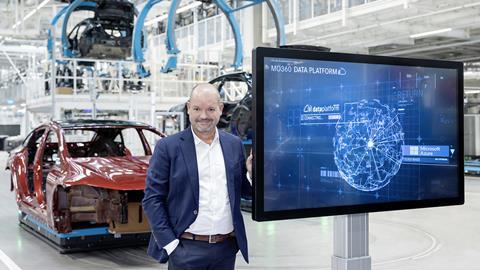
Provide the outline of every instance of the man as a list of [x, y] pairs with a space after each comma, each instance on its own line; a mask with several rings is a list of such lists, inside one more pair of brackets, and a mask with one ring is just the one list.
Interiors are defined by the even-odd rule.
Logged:
[[243, 146], [239, 138], [225, 132], [219, 131], [216, 127], [222, 113], [223, 106], [217, 89], [212, 84], [199, 84], [193, 89], [187, 105], [191, 127], [159, 141], [151, 158], [146, 183], [145, 196], [143, 200], [143, 206], [150, 223], [152, 234], [148, 249], [148, 254], [162, 263], [169, 261], [168, 269], [173, 270], [203, 269], [214, 270], [234, 269], [236, 253], [240, 250], [244, 258], [248, 262], [247, 240], [243, 220], [240, 209], [240, 196], [251, 196], [251, 184], [247, 178], [246, 171], [251, 177], [252, 155], [245, 161]]

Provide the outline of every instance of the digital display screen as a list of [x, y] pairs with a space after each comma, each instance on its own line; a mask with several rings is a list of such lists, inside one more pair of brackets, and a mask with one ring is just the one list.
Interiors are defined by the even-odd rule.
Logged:
[[463, 203], [463, 163], [462, 122], [463, 74], [461, 63], [453, 62], [408, 59], [281, 49], [257, 48], [254, 53], [255, 65], [254, 75], [255, 111], [255, 178], [254, 219], [265, 220], [402, 209]]

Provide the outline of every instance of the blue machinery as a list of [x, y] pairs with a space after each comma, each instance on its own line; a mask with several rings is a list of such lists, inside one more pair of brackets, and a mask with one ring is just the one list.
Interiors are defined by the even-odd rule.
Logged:
[[[62, 51], [63, 57], [75, 57], [73, 50], [71, 48], [68, 38], [67, 28], [70, 17], [73, 12], [85, 10], [95, 12], [98, 7], [98, 3], [94, 0], [87, 1], [85, 0], [75, 0], [69, 5], [62, 8], [54, 17], [51, 21], [51, 29], [48, 30], [48, 37], [47, 48], [50, 59], [54, 48], [54, 42], [53, 37], [51, 32], [55, 27], [60, 19], [64, 17], [62, 24], [61, 35]], [[138, 12], [135, 8], [135, 14], [138, 15]]]
[[[225, 0], [212, 0], [226, 16], [233, 32], [235, 43], [235, 53], [234, 60], [232, 65], [235, 69], [239, 69], [242, 65], [243, 55], [243, 46], [240, 33], [240, 28], [234, 16], [234, 12], [238, 11], [245, 8], [266, 2], [273, 16], [277, 32], [277, 47], [285, 45], [285, 39], [284, 22], [280, 7], [277, 0], [243, 0], [250, 3], [234, 8], [230, 7]], [[137, 64], [137, 72], [141, 77], [150, 76], [149, 72], [143, 67], [144, 58], [142, 42], [142, 35], [144, 23], [148, 13], [153, 6], [161, 2], [163, 0], [148, 0], [144, 7], [140, 13], [136, 22], [134, 30], [132, 53], [134, 60]], [[169, 10], [167, 21], [166, 36], [166, 46], [168, 57], [167, 64], [160, 70], [163, 72], [169, 72], [176, 68], [177, 64], [177, 55], [180, 51], [176, 44], [174, 30], [176, 12], [181, 0], [172, 0]]]
[[[259, 4], [266, 2], [272, 14], [276, 28], [277, 34], [277, 47], [285, 45], [285, 40], [284, 19], [279, 5], [277, 0], [243, 0], [248, 3], [233, 9], [225, 0], [212, 0], [227, 17], [234, 36], [235, 44], [235, 53], [232, 67], [237, 70], [242, 66], [243, 56], [243, 45], [240, 32], [240, 28], [234, 16], [234, 12]], [[54, 48], [54, 41], [52, 35], [52, 31], [58, 22], [60, 18], [64, 17], [62, 25], [61, 39], [62, 43], [62, 53], [64, 57], [73, 57], [74, 54], [69, 43], [67, 31], [68, 20], [73, 12], [82, 10], [95, 11], [99, 5], [94, 1], [76, 0], [69, 5], [63, 8], [51, 21], [51, 28], [48, 32], [48, 40], [47, 47], [50, 59]], [[148, 0], [138, 16], [135, 26], [133, 36], [132, 52], [133, 58], [137, 65], [137, 72], [139, 76], [144, 77], [151, 75], [143, 66], [144, 59], [143, 28], [147, 15], [153, 6], [161, 2], [163, 0]], [[172, 0], [169, 10], [167, 21], [166, 38], [166, 47], [168, 58], [166, 65], [160, 71], [167, 72], [174, 70], [177, 65], [177, 56], [180, 51], [176, 45], [175, 34], [175, 18], [177, 10], [181, 0]]]
[[82, 0], [76, 0], [71, 4], [61, 9], [55, 16], [51, 21], [51, 29], [48, 30], [48, 37], [47, 48], [50, 59], [54, 48], [54, 41], [52, 35], [52, 31], [56, 25], [59, 19], [65, 15], [62, 26], [62, 52], [65, 57], [71, 57], [74, 55], [72, 50], [70, 48], [68, 39], [67, 28], [69, 18], [71, 14], [75, 11], [79, 11], [83, 10], [94, 11], [97, 9], [97, 3], [89, 1], [85, 2]]

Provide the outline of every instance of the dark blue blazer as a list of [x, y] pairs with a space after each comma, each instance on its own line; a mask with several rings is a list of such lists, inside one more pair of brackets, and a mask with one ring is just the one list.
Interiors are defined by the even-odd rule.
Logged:
[[[149, 221], [152, 233], [149, 244], [147, 254], [164, 264], [169, 257], [163, 247], [175, 239], [179, 239], [180, 235], [194, 222], [197, 216], [199, 207], [199, 181], [194, 140], [191, 128], [188, 128], [178, 133], [158, 141], [150, 161], [146, 182], [145, 194], [142, 204]], [[243, 218], [240, 209], [240, 198], [251, 196], [252, 188], [246, 177], [246, 170], [244, 150], [241, 140], [237, 137], [219, 130], [219, 137], [226, 168], [227, 187], [233, 221], [234, 230], [239, 248], [246, 262], [248, 262], [248, 255], [247, 242]]]

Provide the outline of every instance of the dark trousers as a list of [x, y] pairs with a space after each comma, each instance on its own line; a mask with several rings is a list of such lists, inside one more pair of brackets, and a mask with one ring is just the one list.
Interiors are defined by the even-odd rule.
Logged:
[[234, 270], [236, 255], [239, 249], [235, 238], [230, 238], [226, 240], [218, 243], [213, 243], [211, 244], [205, 241], [197, 241], [184, 239], [180, 239], [180, 242], [176, 249], [170, 254], [168, 264], [168, 270]]

